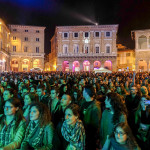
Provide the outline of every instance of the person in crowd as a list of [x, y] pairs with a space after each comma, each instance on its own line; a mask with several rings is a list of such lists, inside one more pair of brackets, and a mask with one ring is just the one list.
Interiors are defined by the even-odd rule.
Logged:
[[102, 149], [103, 150], [113, 150], [111, 149], [120, 150], [140, 150], [140, 148], [137, 143], [128, 124], [126, 123], [119, 123], [119, 125], [118, 123], [114, 129], [114, 131], [110, 137], [108, 136], [106, 141]]
[[53, 145], [55, 150], [84, 150], [85, 148], [85, 132], [83, 124], [81, 120], [79, 120], [79, 106], [77, 104], [73, 104], [73, 103], [67, 106], [65, 110], [65, 120], [61, 125], [60, 123], [58, 127], [57, 125], [56, 134], [53, 141]]
[[58, 97], [59, 93], [58, 88], [54, 87], [52, 87], [50, 93], [50, 98], [48, 104], [49, 109], [51, 114], [52, 121], [54, 125], [55, 128], [58, 124], [60, 120], [59, 121], [60, 117], [61, 115], [62, 117], [61, 110], [60, 99]]
[[62, 84], [59, 89], [60, 93], [59, 94], [59, 98], [61, 98], [63, 94], [68, 94], [67, 85], [66, 84]]
[[13, 89], [5, 89], [3, 94], [3, 98], [5, 102], [6, 101], [11, 98], [13, 98], [14, 94], [14, 93]]
[[0, 117], [0, 150], [14, 150], [20, 148], [20, 146], [24, 136], [26, 125], [26, 123], [23, 117], [22, 112], [20, 100], [11, 98], [6, 101], [5, 100], [4, 109], [4, 114], [1, 114]]
[[30, 150], [34, 149], [47, 150], [45, 149], [51, 150], [52, 148], [52, 142], [54, 131], [53, 126], [51, 120], [50, 113], [47, 106], [42, 103], [38, 102], [34, 102], [36, 103], [32, 103], [30, 107], [30, 121], [27, 127], [25, 134], [25, 136], [21, 145], [21, 150], [25, 150], [29, 149]]
[[79, 105], [80, 107], [83, 101], [83, 98], [81, 93], [78, 88], [76, 88], [72, 90], [72, 102]]
[[107, 138], [107, 136], [110, 136], [112, 134], [113, 130], [116, 125], [117, 124], [121, 122], [127, 122], [127, 109], [124, 103], [123, 102], [122, 98], [119, 94], [112, 92], [111, 92], [107, 94], [105, 101], [105, 106], [107, 108], [103, 111], [102, 116], [100, 128], [100, 138], [101, 146], [103, 146]]
[[30, 84], [30, 93], [32, 93], [36, 94], [36, 85], [34, 84]]
[[24, 102], [23, 111], [23, 115], [27, 122], [29, 121], [29, 114], [30, 106], [32, 102], [37, 102], [38, 100], [36, 94], [32, 93], [26, 93], [24, 96]]
[[40, 84], [40, 85], [37, 86], [37, 93], [39, 101], [43, 103], [48, 106], [49, 96], [50, 95], [46, 95], [45, 92], [45, 86]]
[[81, 106], [81, 119], [83, 120], [84, 128], [85, 126], [86, 140], [86, 150], [95, 150], [96, 148], [96, 144], [98, 137], [97, 138], [99, 126], [100, 125], [101, 113], [100, 103], [94, 98], [95, 94], [94, 89], [92, 85], [87, 85], [84, 87], [83, 94], [84, 99], [85, 97], [85, 101]]
[[132, 86], [130, 90], [131, 91], [129, 96], [128, 94], [125, 99], [125, 103], [128, 110], [128, 123], [132, 130], [134, 130], [134, 126], [135, 122], [134, 123], [135, 117], [135, 113], [137, 110], [140, 103], [141, 95], [138, 91], [136, 86]]

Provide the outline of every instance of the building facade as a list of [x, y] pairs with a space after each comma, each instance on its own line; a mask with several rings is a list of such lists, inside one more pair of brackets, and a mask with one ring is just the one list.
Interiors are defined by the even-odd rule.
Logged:
[[121, 44], [117, 44], [117, 70], [120, 71], [135, 71], [135, 50], [129, 49]]
[[135, 67], [136, 71], [144, 72], [145, 71], [150, 71], [150, 29], [145, 29], [147, 30], [135, 30], [131, 32], [131, 37], [135, 39]]
[[9, 25], [10, 33], [10, 51], [9, 49], [10, 57], [10, 65], [11, 71], [21, 72], [24, 71], [30, 71], [30, 69], [35, 68], [39, 68], [44, 69], [44, 33], [45, 27], [33, 26], [15, 25]]
[[117, 67], [117, 55], [116, 40], [116, 36], [118, 29], [118, 25], [92, 25], [88, 26], [67, 26], [59, 27], [61, 26], [56, 27], [54, 35], [51, 40], [51, 53], [49, 54], [50, 66], [50, 70], [53, 71], [57, 70], [58, 71], [93, 71], [95, 67], [96, 68], [104, 67], [110, 70], [115, 71], [116, 71]]
[[10, 44], [10, 32], [8, 28], [5, 24], [3, 20], [1, 18], [0, 21], [0, 72], [7, 71], [11, 70], [10, 69], [10, 62], [9, 64], [10, 60], [9, 52]]

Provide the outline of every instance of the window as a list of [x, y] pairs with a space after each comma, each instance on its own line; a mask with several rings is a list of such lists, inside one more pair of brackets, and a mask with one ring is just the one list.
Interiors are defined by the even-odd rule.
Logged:
[[37, 30], [36, 29], [36, 33], [39, 33], [41, 31]]
[[66, 54], [68, 53], [68, 45], [64, 44], [66, 45], [63, 45], [63, 53]]
[[18, 31], [16, 30], [18, 29], [13, 29], [14, 32]]
[[27, 52], [28, 51], [28, 47], [24, 47], [24, 52]]
[[13, 46], [13, 52], [16, 52], [16, 46]]
[[106, 37], [110, 37], [110, 35], [111, 37], [110, 32], [106, 32]]
[[74, 53], [78, 53], [79, 51], [79, 45], [78, 44], [74, 44], [73, 47]]
[[97, 46], [95, 47], [96, 53], [99, 53], [99, 46]]
[[39, 53], [39, 47], [36, 47], [36, 53]]
[[64, 34], [64, 38], [67, 38], [68, 37], [68, 33], [65, 32]]
[[16, 38], [17, 37], [13, 36], [13, 40], [16, 40]]
[[25, 32], [28, 32], [28, 30], [25, 30]]
[[35, 38], [37, 39], [35, 40], [39, 42], [39, 38]]
[[78, 32], [74, 33], [74, 37], [78, 37], [78, 33], [76, 33]]
[[130, 56], [130, 53], [126, 53], [126, 56]]
[[106, 46], [106, 53], [110, 53], [110, 46]]
[[89, 53], [89, 46], [87, 45], [85, 45], [85, 51], [83, 52], [88, 53]]
[[25, 37], [24, 40], [27, 41], [28, 41], [28, 37]]
[[100, 33], [99, 32], [95, 32], [95, 37], [100, 37]]
[[89, 37], [89, 32], [85, 32], [85, 37]]

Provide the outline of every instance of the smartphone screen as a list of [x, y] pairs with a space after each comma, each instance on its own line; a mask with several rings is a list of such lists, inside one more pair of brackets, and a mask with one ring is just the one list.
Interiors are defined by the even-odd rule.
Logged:
[[145, 100], [145, 104], [150, 105], [150, 100]]

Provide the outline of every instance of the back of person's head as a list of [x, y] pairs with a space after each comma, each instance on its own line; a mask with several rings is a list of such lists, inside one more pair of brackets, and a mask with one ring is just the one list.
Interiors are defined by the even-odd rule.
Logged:
[[41, 84], [37, 86], [37, 89], [42, 89], [43, 92], [45, 90], [45, 86], [42, 84]]
[[85, 88], [86, 93], [91, 97], [93, 97], [95, 95], [95, 91], [93, 86], [91, 85], [85, 85], [84, 90]]

